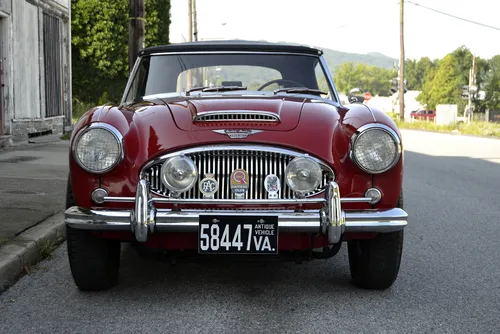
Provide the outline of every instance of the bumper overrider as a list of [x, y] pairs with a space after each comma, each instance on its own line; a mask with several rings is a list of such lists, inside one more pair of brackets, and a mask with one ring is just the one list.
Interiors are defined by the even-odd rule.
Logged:
[[[408, 214], [400, 208], [363, 210], [357, 211], [344, 211], [341, 206], [341, 202], [365, 202], [366, 198], [341, 198], [339, 188], [336, 182], [329, 182], [326, 189], [324, 198], [280, 199], [272, 200], [202, 199], [160, 198], [153, 198], [147, 180], [139, 180], [135, 197], [104, 197], [103, 202], [135, 202], [135, 210], [116, 209], [88, 209], [75, 206], [65, 210], [65, 223], [72, 228], [99, 231], [133, 231], [138, 242], [146, 242], [149, 234], [156, 232], [198, 232], [200, 215], [208, 214], [248, 216], [278, 216], [278, 227], [280, 232], [313, 233], [322, 233], [328, 236], [329, 243], [333, 244], [339, 242], [345, 232], [369, 232], [386, 233], [402, 230], [407, 224]], [[256, 210], [184, 210], [156, 209], [154, 202], [178, 204], [230, 204], [234, 205], [285, 204], [295, 204], [324, 203], [323, 207], [319, 210], [294, 211], [290, 210], [272, 210], [268, 211]]]

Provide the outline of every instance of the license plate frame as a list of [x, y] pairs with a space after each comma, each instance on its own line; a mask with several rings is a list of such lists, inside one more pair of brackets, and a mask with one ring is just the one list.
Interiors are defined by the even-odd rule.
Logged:
[[[277, 216], [270, 215], [250, 216], [206, 214], [199, 216], [198, 235], [198, 254], [230, 254], [253, 255], [274, 255], [278, 254], [279, 225]], [[227, 230], [227, 236], [224, 235]], [[216, 228], [211, 226], [218, 226]], [[239, 238], [237, 237], [239, 232]], [[218, 241], [213, 240], [214, 238]]]

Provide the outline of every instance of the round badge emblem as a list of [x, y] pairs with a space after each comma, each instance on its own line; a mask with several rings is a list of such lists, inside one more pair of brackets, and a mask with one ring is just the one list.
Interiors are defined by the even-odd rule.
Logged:
[[206, 177], [200, 181], [199, 186], [200, 192], [206, 197], [213, 197], [213, 196], [218, 189], [218, 181], [211, 177]]
[[280, 181], [279, 177], [273, 174], [268, 174], [270, 175], [267, 175], [264, 181], [264, 186], [266, 190], [268, 193], [268, 198], [273, 199], [278, 198], [278, 194], [280, 190]]

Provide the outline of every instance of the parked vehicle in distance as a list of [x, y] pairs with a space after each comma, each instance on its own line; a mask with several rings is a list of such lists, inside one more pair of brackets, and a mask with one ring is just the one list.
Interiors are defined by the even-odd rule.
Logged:
[[401, 135], [394, 122], [384, 112], [360, 103], [342, 106], [321, 50], [304, 46], [240, 41], [213, 42], [197, 42], [151, 47], [140, 52], [119, 105], [98, 106], [85, 113], [75, 126], [71, 140], [70, 166], [65, 217], [69, 262], [75, 283], [82, 290], [107, 289], [116, 284], [119, 276], [121, 242], [129, 242], [140, 252], [158, 252], [172, 260], [196, 257], [207, 261], [213, 257], [292, 260], [299, 261], [333, 257], [346, 241], [352, 280], [358, 287], [384, 289], [392, 285], [399, 272], [407, 214], [403, 209], [403, 155]]
[[413, 120], [432, 121], [432, 122], [435, 121], [436, 113], [436, 111], [434, 110], [424, 109], [425, 110], [412, 111], [410, 115], [411, 119]]

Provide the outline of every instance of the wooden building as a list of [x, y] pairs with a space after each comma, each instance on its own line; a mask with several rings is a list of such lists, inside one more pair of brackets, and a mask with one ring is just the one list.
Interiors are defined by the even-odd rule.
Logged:
[[71, 59], [70, 0], [0, 0], [0, 134], [3, 138], [8, 137], [15, 141], [45, 134], [59, 134], [71, 128]]

